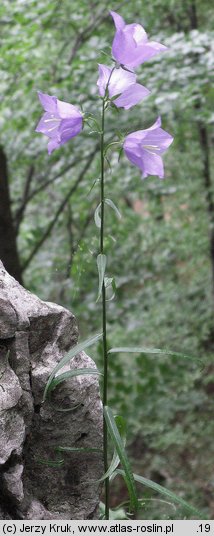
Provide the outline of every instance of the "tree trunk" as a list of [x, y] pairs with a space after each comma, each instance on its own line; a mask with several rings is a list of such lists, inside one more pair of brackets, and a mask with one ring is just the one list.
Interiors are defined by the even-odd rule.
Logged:
[[209, 146], [207, 130], [203, 124], [199, 122], [198, 125], [199, 136], [202, 153], [203, 165], [203, 175], [208, 214], [209, 218], [210, 226], [210, 235], [209, 233], [210, 241], [210, 254], [212, 274], [213, 292], [214, 294], [214, 204], [211, 179], [209, 159]]
[[22, 276], [16, 240], [15, 230], [14, 230], [9, 191], [9, 187], [7, 163], [7, 159], [4, 150], [0, 145], [0, 258], [8, 272], [18, 281], [22, 284]]
[[[198, 123], [198, 133], [202, 156], [203, 166], [203, 177], [207, 207], [208, 217], [209, 217], [210, 229], [209, 233], [210, 247], [211, 273], [212, 271], [212, 283], [213, 295], [214, 293], [214, 202], [210, 166], [209, 141], [207, 127], [203, 122], [199, 120]], [[190, 28], [193, 30], [197, 30], [199, 25], [198, 22], [197, 9], [195, 0], [192, 1], [189, 7]], [[200, 110], [202, 106], [199, 98], [195, 105], [196, 110]], [[199, 57], [195, 53], [195, 61], [197, 62]]]

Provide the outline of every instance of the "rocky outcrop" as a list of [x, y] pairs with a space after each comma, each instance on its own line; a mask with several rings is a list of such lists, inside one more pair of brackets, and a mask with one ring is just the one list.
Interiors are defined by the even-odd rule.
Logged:
[[[51, 398], [42, 403], [43, 392], [49, 376], [53, 369], [71, 347], [77, 342], [78, 332], [76, 321], [71, 312], [55, 304], [43, 301], [23, 288], [8, 274], [0, 262], [0, 519], [90, 519], [97, 518], [97, 508], [99, 500], [99, 486], [97, 482], [102, 473], [102, 454], [98, 452], [57, 452], [56, 447], [73, 447], [102, 448], [102, 409], [99, 394], [99, 388], [96, 376], [80, 376], [63, 382], [54, 390]], [[69, 368], [95, 367], [94, 362], [82, 351], [71, 362]]]

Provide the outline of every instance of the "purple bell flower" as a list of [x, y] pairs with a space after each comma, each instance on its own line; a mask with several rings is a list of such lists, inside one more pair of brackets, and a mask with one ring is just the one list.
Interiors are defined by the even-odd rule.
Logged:
[[50, 138], [48, 145], [48, 153], [50, 154], [56, 149], [78, 134], [83, 129], [83, 117], [81, 112], [74, 106], [58, 99], [54, 96], [50, 96], [41, 92], [38, 92], [39, 99], [45, 111], [35, 130], [44, 134]]
[[108, 96], [113, 100], [114, 104], [118, 107], [122, 107], [128, 109], [135, 105], [151, 92], [141, 84], [136, 83], [136, 75], [132, 72], [126, 71], [120, 67], [112, 69], [105, 65], [99, 64], [99, 76], [97, 84], [99, 88], [99, 92], [102, 97], [104, 96], [107, 88], [108, 90]]
[[155, 41], [149, 41], [146, 33], [143, 27], [139, 24], [135, 23], [126, 25], [122, 17], [114, 11], [109, 11], [112, 17], [116, 28], [116, 33], [113, 41], [112, 52], [114, 58], [118, 63], [131, 69], [134, 69], [160, 52], [165, 51], [167, 47]]
[[141, 170], [143, 179], [149, 175], [156, 175], [163, 179], [164, 175], [164, 169], [161, 155], [165, 152], [172, 142], [173, 138], [171, 135], [161, 128], [161, 118], [159, 117], [155, 123], [150, 128], [134, 132], [126, 136], [123, 146], [126, 155], [129, 160]]

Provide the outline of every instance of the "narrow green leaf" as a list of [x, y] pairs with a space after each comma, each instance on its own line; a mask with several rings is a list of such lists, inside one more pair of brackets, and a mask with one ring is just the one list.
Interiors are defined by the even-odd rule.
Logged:
[[77, 408], [81, 406], [81, 403], [71, 406], [67, 408], [59, 408], [61, 407], [54, 405], [56, 404], [52, 402], [54, 401], [50, 401], [50, 403], [53, 407], [56, 412], [59, 412], [64, 413], [73, 411], [77, 409]]
[[68, 408], [62, 409], [58, 408], [54, 409], [58, 412], [64, 413], [73, 411], [82, 405], [80, 404], [75, 405], [77, 406], [72, 406]]
[[56, 467], [54, 468], [61, 467], [64, 463], [64, 459], [60, 459], [56, 461], [47, 460], [41, 459], [39, 459], [37, 460], [39, 464], [45, 465], [51, 467]]
[[115, 237], [109, 234], [108, 237], [109, 238], [111, 239], [113, 243], [116, 243], [116, 241]]
[[67, 371], [56, 377], [51, 381], [48, 391], [50, 392], [55, 389], [57, 385], [58, 385], [62, 382], [70, 378], [76, 377], [82, 375], [101, 375], [103, 374], [96, 369], [92, 368], [78, 368], [80, 369], [75, 369]]
[[141, 509], [145, 509], [145, 504], [149, 502], [151, 502], [156, 503], [156, 502], [165, 504], [172, 508], [174, 512], [176, 512], [176, 508], [175, 504], [169, 501], [167, 501], [163, 499], [153, 498], [142, 498], [144, 499], [139, 499], [139, 505], [143, 508]]
[[100, 297], [102, 292], [102, 288], [104, 280], [106, 264], [107, 260], [106, 255], [103, 254], [99, 254], [97, 258], [97, 264], [99, 277], [99, 281], [98, 296], [96, 301], [98, 301]]
[[129, 461], [124, 448], [123, 443], [111, 409], [106, 405], [103, 410], [104, 412], [104, 417], [107, 425], [108, 431], [110, 435], [116, 451], [120, 460], [120, 462], [124, 469], [125, 479], [130, 499], [130, 507], [132, 511], [138, 511], [138, 499], [133, 476]]
[[109, 159], [106, 154], [104, 156], [105, 160], [107, 163], [110, 170], [112, 170], [111, 163]]
[[119, 149], [118, 162], [119, 162], [123, 153], [123, 147], [121, 147], [120, 151]]
[[111, 207], [115, 212], [119, 220], [122, 217], [121, 214], [118, 209], [114, 203], [111, 199], [105, 198], [105, 203]]
[[72, 447], [62, 447], [60, 446], [55, 448], [56, 452], [74, 452], [82, 453], [80, 452], [87, 453], [103, 453], [102, 449], [97, 448], [79, 447], [80, 448]]
[[[106, 472], [97, 482], [101, 482], [105, 480], [106, 478], [110, 478], [118, 466], [120, 462], [120, 459], [116, 449], [115, 447], [111, 463], [107, 471]], [[121, 439], [124, 448], [125, 448], [126, 440], [126, 426], [125, 419], [122, 417], [118, 415], [114, 417], [116, 425], [118, 429]]]
[[88, 196], [89, 196], [94, 187], [96, 183], [100, 181], [100, 178], [96, 178], [92, 184], [92, 185], [87, 195]]
[[[175, 503], [180, 505], [181, 506], [187, 511], [203, 520], [204, 518], [204, 514], [200, 513], [200, 511], [191, 505], [175, 494], [164, 487], [150, 480], [135, 474], [133, 474], [134, 480], [139, 483], [144, 485], [146, 487], [152, 489], [157, 492], [171, 500]], [[125, 471], [118, 469], [115, 471], [115, 475], [118, 474], [124, 477], [125, 477]]]
[[197, 361], [198, 363], [203, 364], [202, 360], [199, 359], [182, 353], [176, 352], [166, 349], [162, 349], [143, 347], [114, 347], [116, 348], [112, 348], [107, 352], [110, 353], [132, 353], [153, 354], [158, 354], [181, 358], [191, 360]]
[[47, 395], [49, 388], [50, 384], [55, 376], [56, 373], [70, 361], [73, 357], [86, 348], [94, 344], [97, 340], [101, 338], [102, 334], [103, 333], [101, 333], [90, 338], [85, 341], [74, 346], [62, 359], [56, 366], [53, 370], [49, 378], [44, 391], [43, 400], [44, 401]]
[[97, 228], [101, 229], [99, 228], [101, 228], [101, 224], [100, 211], [101, 204], [100, 202], [96, 209], [94, 215], [95, 225], [96, 223]]

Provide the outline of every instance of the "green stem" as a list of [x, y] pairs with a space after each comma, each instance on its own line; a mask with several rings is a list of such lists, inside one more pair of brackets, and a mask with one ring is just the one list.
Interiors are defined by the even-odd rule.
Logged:
[[[104, 139], [105, 117], [105, 98], [103, 98], [102, 105], [102, 117], [100, 142], [101, 160], [101, 190], [100, 194], [101, 212], [100, 245], [100, 253], [104, 255], [104, 209], [105, 205], [104, 198]], [[103, 362], [104, 372], [103, 395], [103, 406], [106, 406], [108, 401], [108, 365], [107, 342], [106, 315], [106, 291], [104, 282], [103, 281], [102, 292], [102, 317], [103, 339]], [[108, 445], [107, 426], [104, 418], [103, 421], [103, 445], [104, 467], [104, 471], [107, 472], [108, 468]], [[109, 480], [108, 477], [105, 481], [105, 519], [109, 519]]]
[[[105, 120], [106, 101], [108, 100], [108, 89], [111, 77], [115, 69], [115, 66], [111, 72], [106, 86], [105, 93], [102, 103], [101, 128], [100, 141], [101, 167], [100, 196], [100, 200], [101, 212], [100, 216], [101, 220], [100, 235], [100, 254], [104, 254], [104, 227], [105, 205], [104, 171], [105, 149], [104, 142]], [[103, 407], [107, 406], [108, 402], [108, 363], [107, 340], [106, 311], [106, 291], [104, 282], [103, 280], [102, 291], [102, 320], [103, 342], [103, 367], [104, 371], [103, 390]], [[108, 434], [107, 427], [104, 417], [103, 420], [103, 448], [104, 468], [105, 474], [108, 469]], [[105, 519], [109, 520], [109, 478], [105, 478]]]

